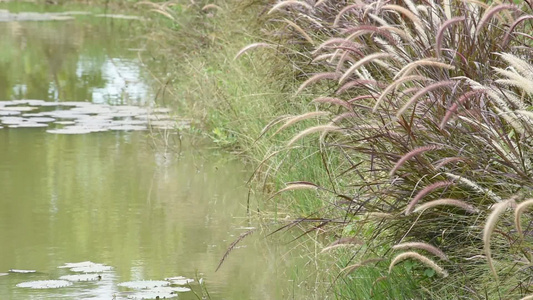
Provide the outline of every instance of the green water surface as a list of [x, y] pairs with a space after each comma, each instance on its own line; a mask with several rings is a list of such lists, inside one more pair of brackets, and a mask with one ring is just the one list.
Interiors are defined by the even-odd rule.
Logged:
[[[0, 129], [0, 273], [13, 269], [33, 269], [37, 273], [0, 275], [0, 299], [125, 299], [132, 291], [117, 287], [117, 283], [132, 280], [161, 280], [166, 277], [183, 276], [197, 280], [190, 286], [195, 292], [180, 293], [180, 299], [196, 299], [209, 296], [197, 283], [202, 278], [211, 299], [282, 299], [293, 297], [294, 284], [286, 273], [289, 265], [292, 269], [297, 262], [284, 260], [287, 247], [266, 242], [260, 233], [253, 234], [234, 249], [220, 270], [215, 273], [215, 269], [229, 244], [255, 224], [246, 217], [247, 189], [244, 184], [249, 174], [241, 164], [219, 154], [185, 143], [171, 151], [147, 132], [104, 132], [81, 135], [56, 135], [39, 128], [6, 128]], [[35, 99], [50, 101], [84, 101], [110, 104], [153, 105], [155, 96], [149, 82], [143, 79], [143, 71], [137, 58], [142, 45], [141, 33], [133, 20], [116, 20], [86, 16], [69, 21], [32, 21], [0, 22], [0, 100]], [[103, 273], [100, 281], [75, 284], [67, 288], [40, 290], [15, 287], [25, 281], [55, 279], [72, 272], [56, 268], [62, 264], [88, 260], [112, 266], [114, 271]], [[178, 136], [170, 134], [170, 140], [176, 140]]]

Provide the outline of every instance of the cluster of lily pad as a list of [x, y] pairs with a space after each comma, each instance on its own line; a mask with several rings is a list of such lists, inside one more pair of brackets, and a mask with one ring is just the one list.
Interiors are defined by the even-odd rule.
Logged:
[[169, 114], [170, 110], [166, 108], [147, 108], [138, 106], [97, 104], [89, 102], [48, 102], [41, 100], [15, 100], [11, 101], [0, 101], [0, 128], [32, 128], [39, 127], [48, 128], [47, 133], [60, 134], [82, 134], [107, 131], [127, 131], [152, 129], [161, 130], [177, 129], [188, 126], [187, 121], [174, 121]]
[[[79, 274], [72, 274], [60, 276], [57, 280], [43, 280], [29, 281], [18, 283], [16, 286], [20, 288], [41, 289], [52, 289], [68, 287], [78, 282], [101, 281], [104, 277], [109, 277], [109, 272], [113, 271], [113, 267], [104, 264], [87, 261], [75, 263], [67, 263], [57, 268], [64, 269], [69, 269], [70, 271]], [[177, 297], [179, 292], [188, 292], [192, 290], [186, 286], [194, 282], [194, 279], [190, 279], [182, 276], [178, 276], [163, 279], [165, 280], [148, 280], [121, 282], [117, 286], [133, 291], [126, 291], [121, 294], [129, 299], [160, 299], [173, 298]], [[36, 270], [11, 269], [8, 273], [0, 273], [0, 276], [7, 275], [11, 273], [27, 274], [36, 273]]]

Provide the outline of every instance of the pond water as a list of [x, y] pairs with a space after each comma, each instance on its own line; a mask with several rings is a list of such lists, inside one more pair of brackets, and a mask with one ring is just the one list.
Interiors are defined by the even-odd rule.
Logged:
[[[125, 281], [155, 280], [144, 284], [167, 285], [171, 282], [154, 282], [180, 276], [171, 295], [186, 299], [201, 299], [209, 295], [211, 299], [280, 299], [294, 297], [296, 287], [289, 275], [300, 262], [285, 259], [287, 251], [295, 245], [281, 246], [267, 241], [257, 232], [236, 246], [219, 271], [215, 270], [228, 245], [254, 225], [246, 216], [247, 189], [243, 186], [249, 174], [243, 165], [222, 154], [200, 149], [186, 142], [180, 143], [175, 131], [143, 124], [145, 130], [109, 129], [83, 134], [62, 134], [53, 131], [73, 125], [86, 117], [68, 118], [55, 112], [78, 108], [79, 114], [108, 121], [130, 121], [154, 116], [154, 95], [137, 60], [137, 50], [141, 45], [135, 20], [103, 18], [89, 15], [80, 17], [32, 20], [7, 18], [4, 10], [0, 27], [0, 111], [15, 111], [18, 118], [34, 118], [23, 107], [33, 107], [31, 113], [50, 120], [41, 122], [47, 126], [33, 128], [9, 127], [11, 119], [1, 119], [0, 146], [0, 299], [123, 299], [142, 296]], [[25, 287], [29, 281], [67, 279], [68, 287], [39, 289]], [[128, 107], [133, 115], [102, 117], [104, 107]], [[67, 264], [86, 261], [100, 263], [98, 273]], [[44, 100], [31, 102], [12, 101], [21, 99]], [[54, 282], [40, 282], [49, 288]], [[162, 133], [167, 139], [153, 137]], [[88, 273], [84, 278], [73, 276]], [[93, 111], [83, 110], [89, 105]]]

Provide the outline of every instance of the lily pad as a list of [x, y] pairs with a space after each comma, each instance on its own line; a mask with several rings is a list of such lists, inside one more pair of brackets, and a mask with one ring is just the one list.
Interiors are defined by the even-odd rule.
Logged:
[[82, 261], [84, 262], [70, 263], [66, 263], [62, 266], [57, 267], [60, 268], [69, 268], [82, 267], [91, 266], [96, 264], [98, 264], [90, 261]]
[[79, 267], [75, 267], [70, 269], [72, 272], [89, 273], [99, 273], [109, 271], [111, 271], [113, 268], [110, 266], [105, 265], [101, 264], [94, 264], [92, 265]]
[[93, 130], [77, 126], [69, 126], [64, 128], [47, 130], [46, 132], [54, 134], [85, 134], [90, 133], [95, 131]]
[[187, 292], [192, 291], [188, 288], [182, 287], [158, 287], [147, 290], [143, 290], [133, 294], [128, 295], [128, 299], [160, 299], [173, 298], [178, 297], [178, 293], [183, 292]]
[[2, 110], [0, 110], [0, 116], [9, 116], [20, 115], [21, 113], [22, 112], [18, 111]]
[[178, 276], [176, 277], [166, 278], [164, 279], [172, 283], [170, 284], [177, 285], [186, 285], [191, 283], [194, 282], [194, 279], [190, 279], [182, 276]]
[[35, 273], [36, 271], [37, 270], [32, 270], [16, 269], [10, 269], [9, 272], [14, 273]]
[[8, 107], [3, 107], [2, 110], [5, 111], [15, 111], [22, 112], [31, 111], [37, 109], [37, 107], [25, 106], [15, 106], [11, 107], [12, 106]]
[[136, 125], [121, 125], [117, 126], [112, 126], [108, 128], [111, 130], [133, 131], [142, 130], [146, 130], [147, 128], [146, 126]]
[[72, 285], [72, 282], [71, 282], [64, 280], [38, 280], [40, 281], [35, 281], [23, 282], [16, 285], [18, 287], [24, 288], [41, 289], [59, 288], [66, 287]]
[[8, 126], [11, 128], [37, 128], [48, 127], [48, 125], [43, 123], [27, 122], [20, 122], [22, 123], [15, 124]]
[[5, 276], [9, 275], [9, 273], [0, 273], [0, 276]]
[[101, 275], [95, 274], [81, 274], [79, 275], [66, 275], [59, 277], [59, 279], [64, 280], [75, 282], [95, 281], [99, 280], [102, 278]]
[[55, 121], [56, 119], [48, 117], [31, 117], [27, 120], [31, 122], [42, 123], [46, 123]]
[[140, 281], [132, 281], [119, 283], [118, 286], [124, 287], [132, 289], [140, 289], [138, 290], [147, 289], [153, 289], [157, 287], [164, 287], [170, 285], [170, 282], [166, 281], [148, 280], [144, 280]]

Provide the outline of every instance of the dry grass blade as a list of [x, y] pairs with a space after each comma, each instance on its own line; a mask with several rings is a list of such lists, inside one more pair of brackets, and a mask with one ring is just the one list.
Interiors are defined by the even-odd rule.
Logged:
[[533, 199], [529, 199], [522, 202], [516, 206], [514, 214], [514, 220], [517, 231], [521, 238], [523, 238], [523, 233], [521, 223], [520, 221], [522, 213], [529, 207], [533, 205]]
[[155, 9], [151, 9], [148, 11], [152, 11], [160, 14], [168, 18], [173, 21], [175, 21], [174, 15], [173, 17], [169, 12], [162, 9], [156, 8]]
[[425, 152], [434, 150], [441, 149], [441, 147], [436, 145], [427, 145], [429, 146], [424, 146], [416, 148], [410, 151], [402, 156], [391, 170], [389, 174], [389, 176], [393, 176], [398, 169], [407, 161], [416, 156]]
[[245, 238], [253, 233], [257, 229], [251, 229], [241, 234], [236, 240], [232, 242], [224, 254], [217, 267], [215, 271], [216, 272], [218, 271], [230, 253], [235, 247], [235, 246]]
[[419, 249], [427, 251], [442, 259], [443, 260], [448, 260], [448, 257], [438, 248], [432, 245], [422, 242], [407, 242], [405, 243], [401, 243], [393, 246], [392, 248], [396, 250], [415, 249]]
[[321, 111], [317, 111], [313, 112], [310, 112], [297, 116], [288, 119], [272, 136], [276, 135], [277, 134], [284, 129], [298, 122], [312, 118], [328, 115], [329, 115], [329, 112]]
[[338, 131], [342, 130], [342, 128], [337, 126], [329, 125], [320, 125], [318, 126], [312, 127], [305, 130], [301, 132], [290, 140], [287, 145], [289, 147], [293, 144], [298, 140], [310, 134], [318, 132], [325, 132]]
[[444, 198], [435, 200], [422, 204], [415, 209], [414, 212], [424, 211], [427, 209], [443, 205], [446, 206], [452, 206], [463, 209], [464, 210], [471, 213], [478, 213], [479, 211], [478, 209], [471, 205], [466, 203], [463, 201], [455, 199]]
[[510, 200], [506, 200], [506, 201], [499, 203], [493, 205], [493, 209], [487, 219], [484, 227], [483, 234], [484, 250], [488, 265], [495, 278], [498, 279], [498, 275], [494, 266], [493, 261], [491, 255], [491, 249], [490, 244], [491, 240], [491, 236], [493, 232], [499, 218], [506, 210], [510, 205]]
[[436, 189], [441, 188], [445, 188], [454, 185], [454, 183], [450, 181], [440, 181], [429, 185], [417, 193], [415, 197], [410, 201], [406, 209], [405, 214], [406, 215], [408, 215], [413, 211], [414, 207], [419, 201], [421, 199], [428, 194]]
[[272, 7], [267, 14], [270, 14], [278, 10], [288, 6], [300, 6], [309, 10], [313, 10], [313, 7], [309, 4], [303, 1], [289, 0], [284, 1], [280, 2]]
[[248, 50], [260, 47], [264, 47], [273, 48], [273, 45], [266, 43], [258, 42], [260, 43], [254, 43], [247, 46], [243, 48], [235, 55], [234, 60], [235, 60], [248, 51]]
[[389, 273], [391, 273], [393, 267], [398, 263], [406, 259], [415, 259], [421, 262], [432, 269], [438, 274], [444, 277], [448, 276], [448, 273], [434, 262], [430, 259], [420, 254], [415, 252], [409, 251], [410, 252], [405, 252], [398, 255], [393, 259], [389, 267]]

